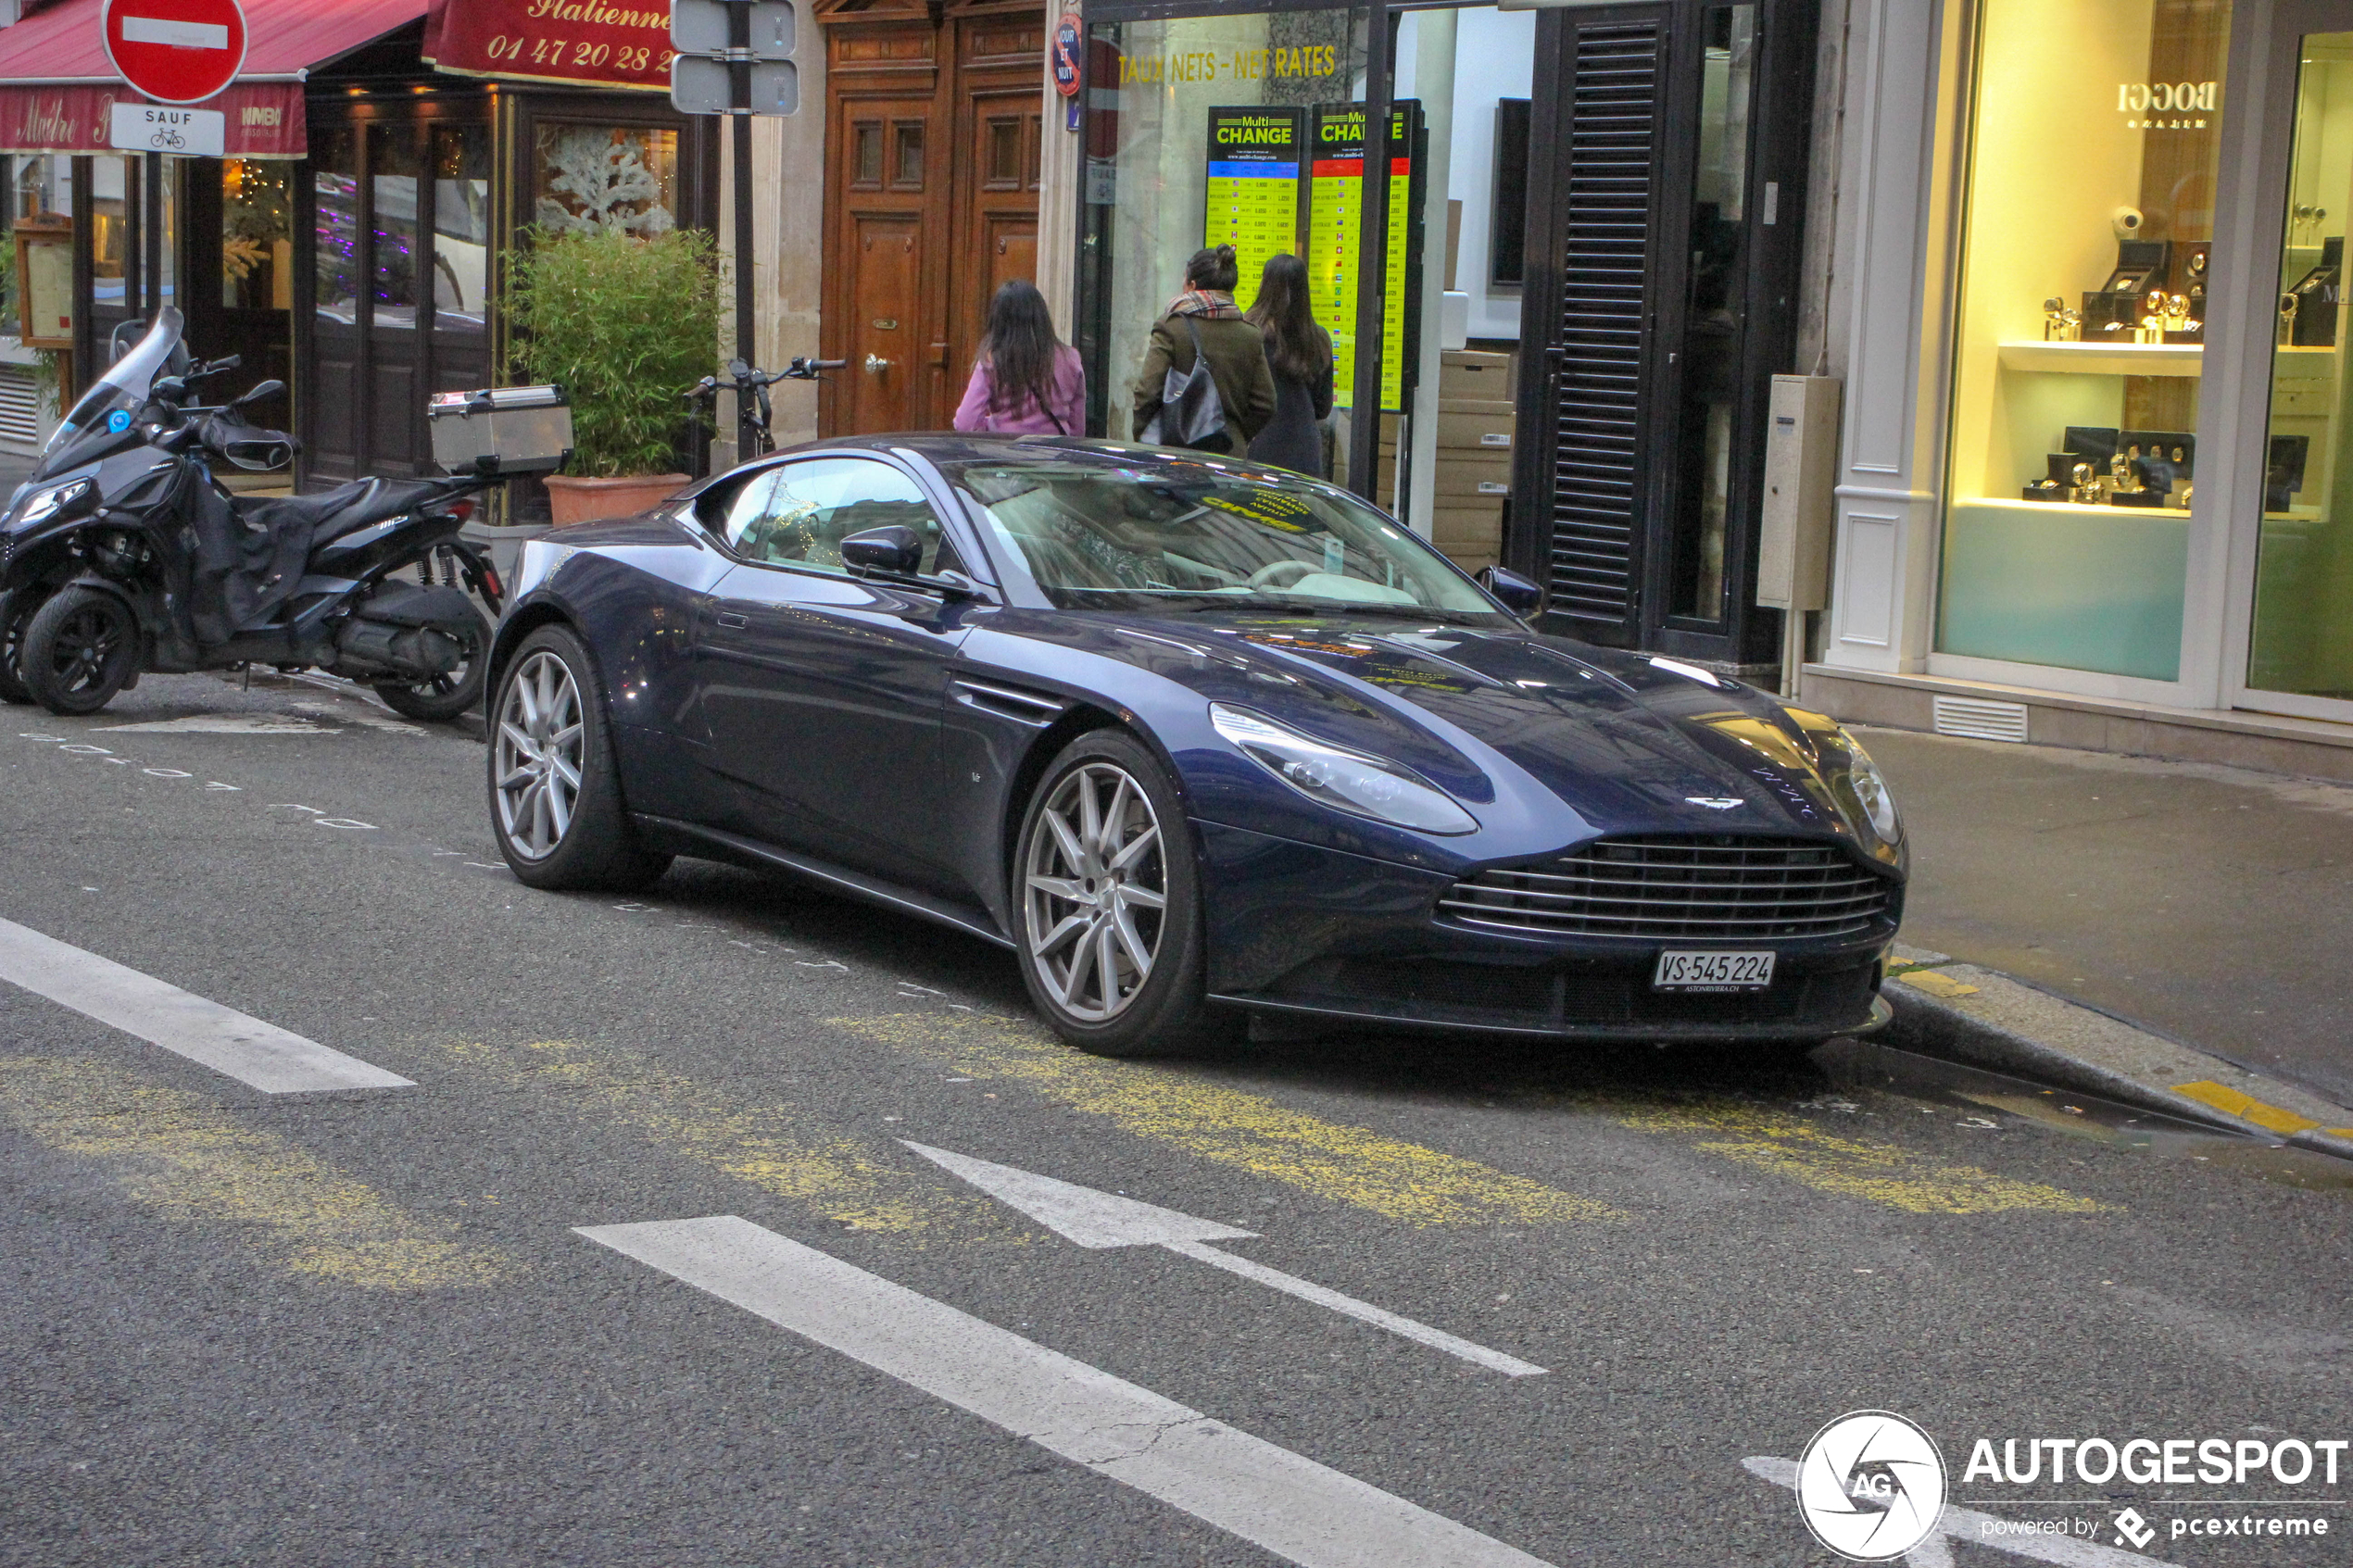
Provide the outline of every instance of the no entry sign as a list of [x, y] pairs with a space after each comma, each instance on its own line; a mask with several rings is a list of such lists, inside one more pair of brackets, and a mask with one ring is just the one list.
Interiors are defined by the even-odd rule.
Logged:
[[233, 82], [245, 59], [247, 44], [246, 21], [238, 0], [104, 0], [101, 23], [105, 47], [117, 70], [132, 88], [158, 102], [176, 105], [199, 103], [219, 94]]

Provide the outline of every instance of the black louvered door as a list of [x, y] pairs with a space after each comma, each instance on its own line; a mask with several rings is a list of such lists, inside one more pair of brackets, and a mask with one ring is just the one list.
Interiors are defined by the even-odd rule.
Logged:
[[1550, 590], [1548, 621], [1557, 630], [1601, 642], [1629, 645], [1640, 637], [1645, 543], [1657, 442], [1653, 349], [1662, 293], [1661, 193], [1667, 161], [1670, 10], [1665, 6], [1545, 11], [1539, 51], [1557, 63], [1557, 92], [1536, 94], [1530, 140], [1529, 239], [1518, 431], [1512, 559]]

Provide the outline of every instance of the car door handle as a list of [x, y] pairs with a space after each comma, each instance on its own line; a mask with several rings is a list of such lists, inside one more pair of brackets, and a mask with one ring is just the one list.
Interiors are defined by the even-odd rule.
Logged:
[[716, 623], [721, 627], [733, 628], [743, 628], [748, 626], [748, 618], [744, 615], [728, 612], [718, 612], [715, 617]]

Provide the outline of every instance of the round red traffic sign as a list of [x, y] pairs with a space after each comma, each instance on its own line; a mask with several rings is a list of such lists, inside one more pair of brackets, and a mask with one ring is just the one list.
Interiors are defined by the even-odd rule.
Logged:
[[1058, 21], [1052, 41], [1051, 58], [1052, 79], [1059, 93], [1065, 96], [1076, 96], [1080, 87], [1079, 52], [1083, 40], [1083, 20], [1076, 12], [1065, 12]]
[[233, 82], [245, 60], [247, 44], [246, 22], [238, 0], [104, 0], [100, 25], [106, 51], [118, 71], [132, 88], [158, 102], [182, 105], [198, 103], [217, 95]]

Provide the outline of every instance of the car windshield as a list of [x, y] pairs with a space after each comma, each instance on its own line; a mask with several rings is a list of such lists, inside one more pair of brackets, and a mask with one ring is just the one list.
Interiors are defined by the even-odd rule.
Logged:
[[1174, 613], [1230, 608], [1488, 621], [1505, 619], [1488, 598], [1405, 528], [1331, 486], [1198, 462], [1141, 462], [1133, 466], [1032, 461], [966, 465], [955, 475], [1006, 547], [1019, 558], [1051, 602], [1066, 608], [1163, 607]]

